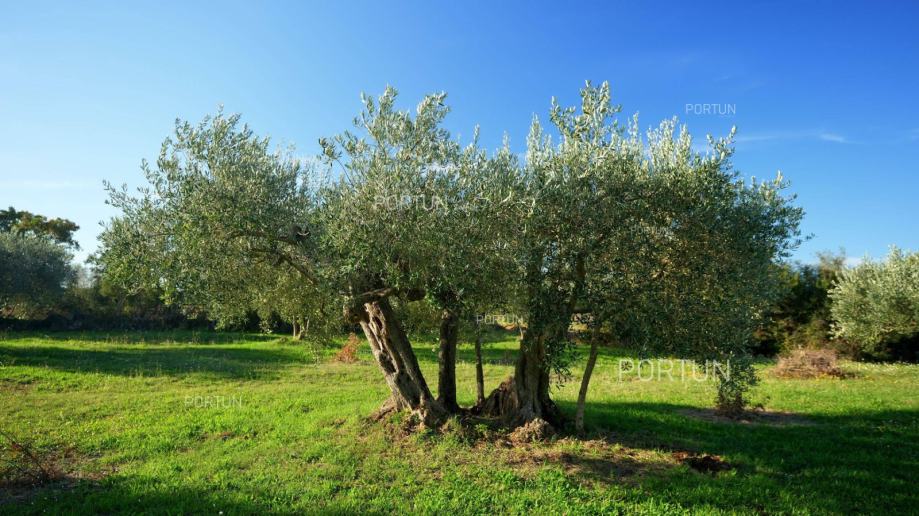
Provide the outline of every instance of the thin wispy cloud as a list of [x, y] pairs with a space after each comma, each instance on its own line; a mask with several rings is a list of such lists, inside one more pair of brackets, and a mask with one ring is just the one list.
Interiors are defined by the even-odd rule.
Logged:
[[822, 130], [812, 130], [808, 131], [783, 131], [760, 133], [744, 134], [740, 134], [735, 138], [735, 142], [739, 144], [745, 144], [763, 142], [786, 141], [821, 141], [842, 144], [849, 144], [856, 143], [843, 135], [833, 132]]
[[833, 133], [822, 133], [818, 136], [821, 140], [826, 141], [840, 143], [850, 143], [848, 139], [841, 135]]

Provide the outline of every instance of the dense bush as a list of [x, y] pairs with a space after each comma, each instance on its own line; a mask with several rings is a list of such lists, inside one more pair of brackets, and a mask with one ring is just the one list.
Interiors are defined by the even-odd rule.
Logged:
[[[41, 312], [32, 312], [16, 318], [0, 319], [0, 328], [23, 330], [33, 329], [50, 330], [141, 330], [208, 328], [213, 326], [202, 312], [190, 317], [183, 313], [178, 307], [168, 306], [161, 301], [159, 293], [151, 291], [131, 293], [113, 286], [97, 278], [81, 267], [73, 265], [71, 276], [66, 283], [62, 285], [60, 294]], [[258, 330], [257, 321], [252, 329]]]

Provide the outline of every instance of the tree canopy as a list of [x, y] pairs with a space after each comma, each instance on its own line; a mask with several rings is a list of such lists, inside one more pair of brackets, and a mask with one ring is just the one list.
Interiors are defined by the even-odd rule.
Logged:
[[[158, 288], [168, 301], [229, 320], [253, 309], [272, 309], [292, 317], [303, 311], [334, 325], [343, 306], [345, 320], [361, 326], [393, 395], [384, 409], [410, 408], [424, 423], [435, 424], [456, 409], [454, 369], [457, 319], [485, 306], [517, 306], [527, 322], [514, 375], [478, 407], [518, 423], [540, 418], [555, 422], [560, 416], [549, 396], [551, 371], [565, 372], [570, 358], [569, 324], [576, 313], [591, 313], [595, 326], [647, 350], [698, 359], [723, 358], [743, 363], [749, 338], [772, 294], [774, 263], [796, 245], [801, 213], [782, 192], [784, 181], [744, 182], [732, 167], [730, 139], [711, 140], [708, 154], [695, 153], [688, 132], [670, 120], [642, 137], [636, 118], [621, 126], [607, 86], [585, 86], [580, 108], [562, 108], [553, 102], [550, 119], [559, 144], [534, 120], [525, 161], [520, 164], [507, 145], [490, 155], [474, 141], [464, 146], [441, 127], [449, 111], [443, 93], [426, 96], [412, 112], [396, 109], [397, 93], [390, 87], [378, 98], [367, 97], [352, 130], [320, 141], [323, 156], [307, 163], [294, 158], [290, 149], [275, 150], [235, 116], [215, 115], [196, 125], [177, 121], [175, 135], [165, 141], [155, 165], [143, 164], [148, 184], [135, 194], [109, 186], [111, 203], [123, 212], [105, 228], [99, 260], [107, 275], [125, 284]], [[441, 311], [441, 363], [436, 400], [427, 384], [393, 303], [409, 303], [425, 298]], [[740, 401], [750, 368], [742, 368], [736, 380], [722, 379], [721, 400]]]
[[837, 336], [857, 343], [867, 355], [884, 355], [884, 345], [905, 338], [915, 337], [919, 332], [919, 253], [905, 251], [894, 247], [885, 261], [867, 260], [854, 267], [842, 271], [835, 287], [830, 291], [832, 315], [835, 321], [834, 330]]
[[48, 218], [42, 215], [32, 213], [28, 211], [19, 211], [12, 207], [5, 210], [0, 210], [0, 232], [11, 232], [49, 237], [59, 243], [79, 249], [79, 245], [73, 238], [75, 233], [80, 227], [68, 219], [58, 218]]
[[48, 238], [27, 234], [20, 234], [0, 231], [0, 317], [29, 318], [46, 313], [61, 297], [64, 292], [64, 287], [74, 274], [70, 265], [71, 255], [64, 247]]

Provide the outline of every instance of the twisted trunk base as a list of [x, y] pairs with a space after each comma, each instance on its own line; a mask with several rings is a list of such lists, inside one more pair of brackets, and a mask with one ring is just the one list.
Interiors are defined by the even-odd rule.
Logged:
[[388, 300], [383, 298], [365, 303], [359, 321], [368, 340], [373, 354], [384, 375], [391, 392], [391, 397], [376, 414], [383, 414], [396, 410], [407, 409], [412, 411], [426, 427], [436, 427], [443, 423], [448, 414], [442, 405], [432, 396], [404, 330], [399, 323]]
[[563, 425], [563, 417], [559, 409], [549, 396], [550, 380], [549, 372], [545, 365], [545, 342], [543, 337], [526, 333], [521, 343], [521, 347], [515, 368], [515, 374], [507, 379], [485, 399], [479, 407], [479, 413], [502, 418], [506, 424], [514, 427], [523, 425], [539, 418], [556, 427]]

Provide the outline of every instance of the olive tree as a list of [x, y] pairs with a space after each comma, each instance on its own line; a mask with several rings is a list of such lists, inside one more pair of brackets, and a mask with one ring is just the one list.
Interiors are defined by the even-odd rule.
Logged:
[[204, 311], [222, 322], [233, 321], [260, 307], [265, 289], [275, 283], [278, 275], [298, 274], [311, 295], [319, 297], [331, 295], [320, 280], [311, 250], [316, 240], [314, 221], [319, 187], [311, 170], [292, 157], [289, 150], [271, 150], [269, 139], [257, 137], [250, 128], [239, 124], [239, 117], [219, 114], [196, 125], [177, 120], [174, 136], [165, 140], [154, 167], [144, 161], [142, 168], [148, 183], [133, 195], [125, 187], [117, 188], [107, 184], [110, 196], [109, 202], [123, 213], [108, 223], [101, 236], [98, 262], [108, 280], [134, 290], [161, 291], [166, 302], [180, 305], [190, 312]]
[[[507, 255], [501, 248], [503, 240], [495, 234], [495, 214], [503, 202], [501, 196], [514, 185], [515, 159], [506, 147], [491, 158], [473, 142], [464, 148], [440, 126], [448, 111], [443, 93], [426, 97], [417, 107], [415, 115], [395, 109], [396, 91], [390, 88], [376, 100], [364, 97], [365, 111], [354, 121], [358, 132], [348, 132], [322, 142], [327, 163], [339, 170], [340, 182], [330, 191], [323, 210], [325, 229], [324, 253], [338, 263], [333, 281], [348, 292], [347, 317], [361, 325], [394, 393], [388, 408], [408, 407], [420, 414], [425, 421], [436, 421], [444, 413], [457, 411], [455, 369], [459, 321], [477, 299], [500, 294], [496, 274]], [[425, 297], [441, 311], [438, 398], [432, 396], [404, 330], [390, 303], [392, 296], [405, 303]]]
[[[561, 417], [550, 397], [550, 372], [563, 371], [570, 360], [569, 324], [575, 314], [590, 313], [595, 337], [604, 326], [619, 340], [627, 340], [646, 352], [664, 352], [697, 359], [717, 358], [734, 361], [735, 374], [722, 379], [718, 403], [737, 402], [751, 377], [745, 358], [750, 335], [772, 291], [771, 264], [795, 246], [801, 211], [780, 194], [783, 181], [746, 184], [731, 167], [729, 140], [712, 141], [712, 152], [703, 156], [692, 151], [692, 141], [684, 128], [677, 135], [675, 121], [668, 121], [642, 139], [635, 119], [625, 128], [613, 119], [619, 108], [610, 104], [609, 86], [583, 88], [580, 110], [553, 105], [550, 118], [561, 139], [555, 146], [534, 121], [520, 187], [520, 231], [512, 237], [520, 271], [527, 325], [514, 375], [488, 398], [485, 409], [518, 423], [540, 418], [555, 424]], [[597, 353], [594, 347], [587, 370], [591, 370]]]
[[852, 268], [843, 270], [840, 274], [836, 285], [830, 290], [831, 308], [835, 335], [858, 344], [865, 354], [884, 354], [884, 344], [906, 337], [911, 337], [919, 333], [919, 253], [906, 251], [893, 247], [885, 261], [875, 261], [867, 260]]
[[[410, 409], [426, 424], [435, 425], [455, 408], [455, 321], [465, 302], [490, 290], [476, 269], [502, 258], [495, 241], [487, 241], [489, 224], [476, 224], [498, 203], [487, 200], [501, 194], [513, 171], [513, 156], [505, 149], [491, 159], [473, 144], [463, 149], [440, 125], [448, 111], [442, 94], [425, 97], [413, 114], [395, 109], [396, 91], [390, 88], [377, 99], [364, 97], [364, 110], [355, 120], [355, 130], [321, 141], [324, 163], [321, 167], [293, 159], [289, 150], [272, 150], [268, 138], [259, 138], [235, 116], [216, 115], [195, 126], [177, 121], [175, 136], [165, 141], [155, 166], [143, 165], [149, 185], [132, 195], [125, 189], [110, 188], [110, 202], [123, 212], [105, 227], [99, 260], [109, 278], [120, 279], [123, 284], [158, 287], [166, 300], [228, 320], [240, 317], [250, 310], [275, 309], [292, 317], [306, 309], [323, 319], [337, 305], [337, 318], [360, 324], [392, 393], [384, 409]], [[440, 401], [434, 398], [391, 301], [411, 302], [427, 297], [444, 311]]]
[[74, 272], [70, 264], [72, 257], [66, 247], [45, 236], [0, 231], [0, 316], [23, 318], [43, 315], [59, 301], [64, 292], [65, 286], [73, 276]]
[[[464, 148], [441, 125], [448, 111], [443, 94], [425, 96], [413, 113], [396, 109], [396, 91], [389, 88], [377, 99], [364, 96], [364, 110], [354, 121], [355, 129], [320, 141], [324, 155], [322, 168], [293, 159], [289, 150], [272, 150], [268, 139], [258, 137], [235, 116], [216, 115], [195, 126], [177, 121], [175, 136], [165, 141], [155, 166], [143, 165], [149, 185], [134, 194], [110, 187], [110, 202], [123, 211], [104, 230], [99, 261], [107, 275], [127, 285], [156, 288], [167, 301], [229, 321], [254, 309], [279, 308], [292, 317], [305, 310], [325, 318], [332, 306], [343, 306], [345, 319], [361, 326], [392, 394], [382, 410], [409, 409], [428, 425], [436, 425], [457, 408], [455, 386], [457, 320], [494, 302], [518, 305], [527, 323], [514, 375], [479, 405], [481, 411], [503, 415], [514, 424], [541, 418], [556, 424], [562, 417], [549, 395], [551, 371], [565, 372], [572, 353], [567, 331], [573, 314], [595, 312], [597, 321], [653, 350], [675, 350], [691, 356], [742, 356], [742, 337], [766, 285], [763, 266], [788, 248], [800, 215], [779, 193], [781, 182], [745, 186], [730, 168], [728, 147], [720, 142], [713, 157], [696, 156], [685, 133], [675, 138], [673, 124], [666, 124], [644, 144], [634, 122], [627, 131], [614, 121], [608, 86], [583, 89], [581, 112], [554, 105], [550, 117], [562, 140], [555, 147], [534, 121], [525, 164], [521, 167], [506, 146], [490, 157], [473, 142]], [[441, 311], [441, 349], [437, 399], [427, 384], [394, 304], [426, 299]]]

